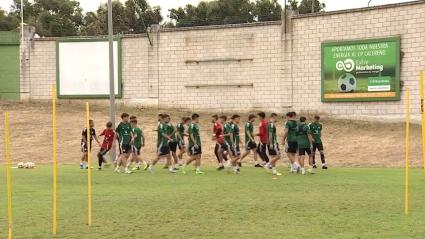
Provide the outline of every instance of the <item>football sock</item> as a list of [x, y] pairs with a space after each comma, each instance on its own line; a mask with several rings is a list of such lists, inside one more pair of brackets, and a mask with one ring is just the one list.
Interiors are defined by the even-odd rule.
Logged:
[[324, 153], [320, 153], [322, 165], [323, 164], [327, 163], [325, 161], [325, 157]]

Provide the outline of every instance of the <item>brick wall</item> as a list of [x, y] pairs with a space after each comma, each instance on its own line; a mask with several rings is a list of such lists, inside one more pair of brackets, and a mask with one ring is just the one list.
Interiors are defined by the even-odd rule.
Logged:
[[[395, 117], [400, 117], [404, 112], [403, 101], [358, 103], [322, 103], [320, 98], [321, 76], [321, 45], [322, 41], [349, 40], [401, 36], [401, 49], [405, 53], [402, 60], [401, 79], [404, 83], [404, 88], [409, 87], [412, 91], [413, 114], [419, 114], [418, 70], [425, 65], [425, 1], [413, 2], [369, 8], [291, 17], [287, 22], [288, 32], [284, 34], [281, 22], [171, 29], [162, 29], [158, 32], [151, 31], [152, 46], [146, 36], [122, 36], [122, 51], [123, 103], [159, 104], [164, 107], [234, 110], [266, 109], [283, 112], [290, 108], [299, 111], [317, 111], [346, 116], [361, 115]], [[31, 99], [48, 99], [50, 86], [56, 80], [55, 39], [37, 39], [32, 42], [30, 58]], [[402, 100], [406, 96], [403, 89]]]

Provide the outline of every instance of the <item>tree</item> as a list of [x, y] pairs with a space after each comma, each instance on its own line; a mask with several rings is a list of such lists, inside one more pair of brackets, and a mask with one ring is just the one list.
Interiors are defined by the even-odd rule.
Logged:
[[257, 21], [261, 22], [266, 21], [274, 21], [281, 20], [281, 16], [282, 8], [280, 4], [279, 4], [277, 0], [257, 0], [255, 4], [254, 10], [253, 12], [256, 17], [257, 17]]
[[248, 0], [217, 0], [213, 1], [202, 1], [196, 6], [189, 4], [184, 7], [185, 8], [180, 7], [176, 9], [169, 9], [170, 14], [169, 17], [174, 21], [176, 26], [179, 27], [198, 26], [211, 25], [232, 24], [254, 22], [256, 17], [253, 14], [255, 4]]
[[326, 7], [325, 3], [322, 3], [318, 0], [303, 0], [300, 3], [296, 0], [289, 0], [289, 6], [292, 10], [297, 11], [298, 11], [299, 14], [305, 14], [312, 13], [312, 5], [313, 1], [314, 1], [314, 10], [313, 12], [319, 12], [324, 11], [325, 7]]
[[[160, 7], [150, 7], [146, 0], [127, 0], [124, 5], [119, 0], [114, 0], [112, 3], [114, 34], [123, 33], [137, 33], [146, 32], [146, 27], [152, 24], [157, 24], [162, 21], [162, 17], [160, 13]], [[108, 32], [107, 24], [108, 16], [107, 4], [101, 4], [96, 12], [88, 12], [84, 18], [84, 23], [81, 29], [81, 35], [106, 35]]]
[[19, 22], [16, 18], [11, 16], [4, 10], [0, 8], [0, 31], [10, 31], [16, 29], [16, 26], [17, 28]]
[[[79, 34], [79, 29], [83, 22], [83, 16], [81, 8], [78, 1], [72, 0], [36, 0], [32, 3], [27, 0], [24, 0], [24, 22], [35, 26], [38, 34], [42, 36], [70, 36]], [[14, 0], [14, 4], [12, 6], [10, 15], [18, 19], [20, 16], [20, 0]]]

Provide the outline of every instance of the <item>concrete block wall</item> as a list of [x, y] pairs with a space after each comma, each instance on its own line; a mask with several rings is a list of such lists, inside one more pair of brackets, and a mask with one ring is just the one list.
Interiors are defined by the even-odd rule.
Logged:
[[[402, 4], [391, 7], [380, 7], [369, 9], [360, 9], [356, 11], [343, 11], [339, 13], [296, 17], [292, 19], [293, 28], [292, 67], [292, 77], [294, 81], [294, 105], [294, 109], [308, 111], [321, 111], [342, 116], [359, 115], [382, 115], [398, 117], [405, 113], [405, 89], [410, 87], [412, 99], [412, 114], [419, 114], [420, 105], [419, 94], [419, 81], [418, 76], [419, 70], [425, 68], [425, 1], [421, 4]], [[401, 63], [401, 80], [404, 84], [402, 91], [402, 101], [382, 102], [321, 103], [321, 43], [327, 41], [349, 40], [401, 36], [401, 51], [405, 53]]]
[[[300, 111], [321, 112], [350, 117], [355, 116], [372, 116], [401, 118], [404, 113], [405, 88], [409, 87], [412, 91], [412, 114], [419, 115], [419, 95], [418, 70], [425, 68], [425, 1], [416, 1], [385, 6], [290, 17], [288, 24], [288, 32], [284, 34], [282, 24], [278, 22], [171, 29], [163, 29], [151, 32], [152, 46], [145, 35], [122, 36], [122, 61], [123, 99], [117, 102], [149, 104], [159, 104], [163, 107], [168, 107], [216, 110], [231, 110], [248, 111], [252, 109], [272, 110], [281, 113], [289, 109]], [[351, 40], [386, 37], [401, 36], [401, 49], [404, 53], [401, 65], [401, 79], [404, 83], [401, 101], [379, 102], [321, 103], [321, 43], [325, 41]], [[30, 99], [50, 99], [50, 88], [56, 78], [56, 50], [55, 39], [34, 39], [31, 43], [29, 65], [30, 95]], [[197, 88], [193, 85], [208, 86]]]

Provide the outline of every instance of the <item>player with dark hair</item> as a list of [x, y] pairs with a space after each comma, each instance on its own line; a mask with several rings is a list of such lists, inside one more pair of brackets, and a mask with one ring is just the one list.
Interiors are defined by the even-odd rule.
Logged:
[[221, 115], [216, 121], [214, 125], [213, 131], [214, 133], [213, 138], [216, 142], [215, 149], [214, 151], [218, 159], [218, 165], [217, 170], [220, 170], [219, 171], [224, 169], [224, 166], [223, 161], [227, 161], [227, 154], [229, 149], [228, 146], [225, 141], [224, 134], [224, 129], [223, 124], [227, 119], [226, 115]]
[[[259, 123], [258, 134], [257, 132], [256, 136], [259, 136], [260, 140], [257, 147], [257, 152], [263, 162], [263, 164], [269, 163], [269, 159], [267, 155], [267, 147], [268, 135], [267, 130], [268, 124], [266, 118], [265, 112], [261, 112], [257, 114], [259, 118], [260, 122]], [[264, 167], [256, 163], [255, 167]]]
[[170, 130], [169, 128], [170, 116], [167, 114], [162, 114], [162, 117], [160, 122], [158, 126], [157, 152], [158, 153], [156, 157], [149, 166], [147, 170], [149, 171], [147, 172], [153, 173], [153, 168], [156, 164], [161, 158], [166, 158], [166, 166], [168, 166], [168, 169], [170, 173], [176, 173], [176, 172], [171, 164], [171, 158], [169, 142], [172, 141], [171, 135], [169, 135]]
[[183, 155], [186, 151], [185, 137], [188, 137], [188, 133], [187, 135], [186, 130], [187, 132], [186, 128], [190, 123], [191, 120], [190, 117], [183, 117], [181, 121], [181, 123], [177, 124], [176, 127], [177, 131], [176, 134], [178, 145], [179, 151], [178, 155], [179, 163], [180, 165], [182, 163]]
[[[80, 164], [80, 169], [88, 169], [88, 164], [87, 166], [88, 160], [88, 150], [88, 136], [87, 128], [85, 128], [82, 130], [81, 149], [82, 153], [83, 153]], [[89, 142], [90, 144], [90, 149], [92, 149], [92, 144], [93, 138], [99, 145], [100, 143], [100, 142], [96, 134], [94, 127], [94, 122], [93, 120], [89, 120], [90, 132]]]
[[266, 170], [269, 170], [269, 168], [272, 168], [272, 173], [277, 176], [281, 176], [282, 174], [277, 171], [276, 166], [277, 162], [280, 158], [280, 150], [277, 139], [277, 133], [276, 124], [277, 114], [273, 113], [270, 115], [270, 119], [268, 125], [268, 139], [267, 146], [269, 155], [271, 158], [270, 162], [268, 163], [264, 166]]
[[298, 151], [299, 157], [299, 161], [301, 169], [301, 174], [305, 176], [305, 164], [304, 160], [305, 158], [305, 154], [307, 154], [309, 158], [309, 165], [312, 167], [308, 169], [308, 173], [313, 173], [312, 168], [313, 164], [312, 159], [312, 154], [311, 150], [312, 142], [312, 138], [309, 127], [306, 123], [306, 117], [302, 116], [300, 118], [300, 123], [298, 127], [297, 134]]
[[201, 169], [202, 147], [201, 143], [200, 130], [198, 123], [199, 123], [199, 117], [201, 117], [197, 114], [195, 113], [191, 116], [192, 120], [190, 127], [189, 125], [189, 142], [188, 149], [190, 157], [189, 158], [183, 165], [182, 168], [182, 173], [186, 175], [186, 166], [190, 164], [191, 162], [195, 161], [196, 170], [196, 174], [198, 175], [202, 175], [205, 173], [201, 171]]
[[310, 123], [309, 126], [311, 134], [313, 138], [312, 156], [313, 162], [313, 168], [317, 168], [315, 160], [316, 150], [318, 150], [320, 154], [322, 166], [322, 169], [328, 169], [325, 159], [323, 144], [321, 139], [322, 125], [320, 122], [320, 116], [316, 115], [314, 118], [314, 122]]
[[120, 154], [119, 154], [115, 170], [115, 172], [120, 173], [120, 167], [123, 166], [125, 167], [125, 173], [131, 173], [131, 171], [126, 167], [127, 165], [127, 161], [131, 152], [131, 145], [133, 142], [133, 136], [131, 128], [131, 124], [129, 122], [129, 114], [125, 113], [122, 113], [121, 118], [122, 120], [117, 127], [115, 131], [116, 132], [115, 136], [118, 140], [119, 142], [119, 146]]
[[286, 152], [291, 164], [291, 167], [290, 172], [294, 172], [292, 173], [298, 172], [299, 166], [296, 155], [298, 150], [298, 145], [296, 132], [297, 132], [298, 125], [296, 121], [296, 113], [294, 112], [288, 112], [286, 115], [287, 120], [284, 127], [285, 127], [284, 132], [283, 140], [283, 144], [286, 145]]
[[255, 122], [256, 116], [255, 114], [251, 114], [248, 116], [248, 120], [245, 126], [245, 150], [244, 154], [240, 157], [240, 162], [252, 152], [254, 156], [255, 166], [256, 167], [261, 167], [260, 162], [257, 161], [257, 146], [256, 142], [254, 138], [254, 127], [253, 123]]
[[101, 170], [102, 168], [102, 164], [105, 163], [106, 163], [106, 159], [104, 157], [109, 151], [111, 149], [114, 142], [115, 133], [112, 127], [114, 127], [113, 126], [112, 122], [108, 122], [106, 125], [106, 129], [103, 130], [99, 136], [104, 136], [103, 142], [101, 146], [101, 148], [97, 155], [98, 159], [98, 170]]
[[233, 172], [235, 173], [239, 173], [240, 172], [240, 168], [239, 161], [241, 153], [240, 150], [240, 132], [238, 124], [239, 124], [240, 120], [240, 116], [238, 115], [233, 115], [231, 118], [231, 123], [232, 121], [230, 134], [231, 144], [231, 164], [233, 168]]
[[143, 159], [141, 157], [141, 150], [143, 146], [144, 148], [145, 142], [145, 138], [142, 129], [138, 127], [138, 122], [136, 117], [130, 117], [130, 121], [132, 128], [133, 138], [133, 142], [131, 156], [130, 155], [131, 160], [129, 160], [128, 165], [128, 167], [130, 163], [134, 161], [136, 166], [132, 169], [135, 170], [140, 170], [140, 162], [144, 162], [144, 170], [147, 170], [148, 166], [149, 166], [147, 162]]

